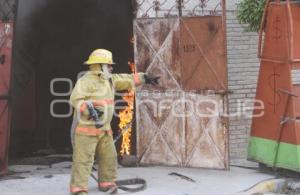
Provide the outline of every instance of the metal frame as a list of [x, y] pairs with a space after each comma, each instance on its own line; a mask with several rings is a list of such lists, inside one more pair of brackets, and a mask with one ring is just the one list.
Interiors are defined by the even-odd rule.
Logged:
[[[0, 0], [0, 12], [1, 20], [6, 22], [9, 21], [13, 20], [15, 15], [16, 7], [16, 1], [18, 0]], [[8, 8], [8, 10], [7, 10], [4, 8]]]
[[274, 3], [278, 5], [280, 5], [282, 1], [283, 0], [274, 0], [274, 2], [271, 1], [273, 0], [267, 0], [266, 3], [259, 31], [259, 35], [258, 52], [258, 58], [259, 58], [263, 61], [271, 62], [276, 63], [281, 63], [279, 64], [286, 63], [290, 63], [288, 62], [295, 63], [300, 62], [300, 59], [295, 59], [294, 56], [294, 30], [293, 25], [294, 23], [292, 15], [291, 5], [291, 1], [289, 0], [285, 0], [287, 14], [288, 32], [289, 45], [288, 46], [288, 57], [287, 61], [281, 61], [273, 59], [263, 57], [262, 54], [262, 47], [263, 31], [265, 30], [266, 20], [267, 11], [270, 4], [270, 3]]
[[[299, 64], [300, 60], [294, 57], [299, 54], [299, 49], [294, 42], [299, 40], [299, 36], [295, 34], [298, 23], [294, 23], [295, 18], [294, 13], [298, 18], [300, 1], [283, 0], [267, 0], [259, 32], [258, 56], [261, 60], [260, 73], [259, 72], [258, 87], [256, 93], [256, 99], [260, 99], [265, 103], [264, 110], [264, 115], [261, 117], [254, 117], [252, 122], [250, 142], [253, 138], [255, 144], [250, 144], [249, 149], [249, 160], [263, 163], [273, 167], [284, 168], [299, 171], [299, 164], [285, 161], [285, 157], [281, 154], [280, 149], [281, 143], [285, 143], [296, 147], [299, 143], [298, 135], [299, 125], [299, 114], [298, 110], [299, 100], [299, 83], [294, 83], [293, 70], [299, 70]], [[263, 152], [256, 153], [256, 150], [260, 150], [257, 143], [263, 144], [266, 140], [270, 140], [274, 141], [274, 148], [266, 147]], [[281, 31], [283, 35], [277, 37], [277, 28]], [[263, 138], [258, 141], [255, 138]], [[275, 31], [276, 36], [272, 35]], [[266, 121], [272, 121], [267, 124]], [[265, 30], [265, 38], [263, 36]], [[278, 42], [274, 42], [275, 38]], [[276, 22], [282, 22], [279, 24]], [[294, 152], [292, 149], [290, 152]]]
[[[17, 11], [18, 0], [4, 0], [4, 3], [7, 3], [5, 4], [11, 8], [6, 13], [4, 9], [0, 10], [2, 18], [0, 20], [7, 23], [11, 24], [11, 28], [13, 29], [12, 40], [13, 46], [12, 44], [12, 48], [11, 55], [12, 53], [11, 59], [10, 74], [10, 80], [9, 89], [11, 89], [13, 78], [12, 79], [13, 71], [13, 61], [14, 49], [15, 29], [16, 25], [15, 20], [17, 14], [16, 9]], [[12, 101], [11, 94], [11, 90], [8, 90], [8, 94], [0, 94], [0, 101], [7, 101], [5, 108], [1, 112], [0, 120], [5, 112], [7, 112], [8, 116], [8, 122], [7, 120], [8, 125], [7, 134], [6, 140], [7, 140], [5, 156], [4, 157], [6, 162], [4, 162], [4, 168], [3, 166], [1, 171], [0, 169], [0, 174], [7, 174], [8, 158], [9, 144], [10, 136], [11, 120], [12, 112], [10, 108], [11, 102]], [[13, 4], [9, 3], [7, 2], [13, 2]], [[1, 44], [0, 42], [0, 47], [2, 47]], [[2, 44], [5, 42], [3, 40]]]
[[[7, 174], [8, 152], [9, 143], [10, 129], [11, 124], [10, 120], [11, 116], [10, 101], [11, 101], [10, 90], [11, 83], [3, 88], [7, 87], [7, 93], [0, 94], [0, 101], [5, 101], [4, 105], [3, 110], [0, 110], [0, 121], [2, 121], [7, 128], [8, 129], [2, 129], [3, 133], [2, 136], [6, 135], [6, 137], [2, 137], [1, 136], [2, 140], [6, 140], [4, 145], [1, 146], [4, 147], [4, 153], [1, 153], [1, 158], [3, 161], [1, 167], [0, 174]], [[3, 22], [4, 26], [3, 27], [8, 29], [4, 29], [4, 34], [2, 38], [2, 40], [0, 40], [0, 48], [4, 48], [3, 44], [7, 43], [8, 39], [13, 39], [12, 34], [13, 23], [11, 22]], [[5, 121], [3, 121], [3, 117], [5, 117]], [[4, 64], [6, 60], [3, 60]], [[10, 67], [10, 73], [11, 71], [11, 65]], [[9, 79], [11, 80], [11, 76]], [[7, 117], [7, 122], [6, 120]]]
[[[178, 17], [186, 16], [190, 17], [191, 16], [215, 15], [217, 15], [223, 11], [222, 6], [223, 5], [225, 5], [225, 0], [216, 1], [212, 0], [137, 0], [136, 3], [137, 10], [139, 10], [143, 5], [147, 4], [147, 8], [143, 11], [138, 18], [161, 17], [163, 16], [159, 16], [159, 12], [163, 12], [165, 13], [163, 17], [169, 17], [180, 16]], [[148, 14], [152, 11], [156, 12], [155, 13], [154, 16], [149, 16], [152, 14]]]
[[[192, 152], [188, 154], [185, 159], [180, 160], [182, 157], [179, 156], [173, 151], [171, 146], [169, 146], [168, 141], [161, 135], [163, 132], [161, 128], [166, 122], [158, 125], [151, 120], [151, 127], [154, 133], [148, 135], [150, 139], [148, 146], [149, 145], [153, 144], [159, 135], [161, 141], [167, 145], [167, 147], [174, 159], [177, 159], [178, 164], [182, 166], [188, 166], [197, 144], [192, 147]], [[170, 14], [174, 6], [170, 8], [164, 18], [176, 19], [178, 16], [178, 22], [183, 23], [182, 27], [186, 29], [195, 42], [197, 49], [202, 56], [209, 65], [209, 67], [213, 69], [213, 68], [210, 64], [210, 60], [206, 58], [206, 55], [202, 48], [195, 40], [194, 35], [190, 32], [189, 27], [185, 25], [182, 17], [184, 12], [183, 8], [188, 1], [177, 0], [178, 14], [174, 16]], [[222, 124], [222, 127], [225, 128], [225, 153], [221, 154], [218, 147], [214, 147], [210, 149], [215, 150], [216, 155], [221, 162], [225, 163], [223, 165], [225, 169], [229, 169], [228, 163], [222, 161], [223, 155], [229, 162], [229, 118], [225, 116], [221, 116], [217, 119], [220, 120], [217, 124]], [[161, 4], [159, 1], [154, 1], [153, 5], [148, 8], [143, 14], [138, 14], [142, 17], [138, 17], [137, 20], [138, 21], [149, 18], [156, 19], [160, 19], [162, 18], [158, 13], [163, 5], [168, 1], [164, 0]], [[161, 45], [157, 52], [150, 42], [147, 37], [142, 31], [138, 25], [136, 27], [137, 31], [139, 31], [146, 43], [148, 43], [151, 51], [154, 52], [152, 61], [150, 62], [151, 64], [147, 67], [146, 71], [151, 69], [154, 59], [158, 60], [165, 67], [165, 62], [161, 59], [160, 54], [161, 49], [171, 33], [172, 33], [172, 28]], [[226, 4], [225, 0], [220, 0], [220, 3], [218, 5], [222, 6], [222, 9], [218, 11], [213, 11], [210, 15], [218, 15], [222, 17], [222, 22], [219, 27], [223, 29], [224, 37], [224, 42], [225, 56], [227, 56], [226, 23]], [[222, 90], [216, 90], [216, 97], [221, 98], [223, 103], [223, 109], [226, 114], [228, 110], [227, 106], [228, 104], [228, 91], [227, 87], [223, 84]], [[212, 138], [207, 131], [208, 127], [204, 127], [203, 132], [198, 135], [195, 143], [199, 142], [203, 136]], [[141, 162], [148, 151], [151, 147], [147, 147], [139, 152], [139, 161]], [[174, 87], [180, 88], [180, 83], [177, 82], [173, 74], [171, 74], [171, 79], [169, 80], [175, 81]], [[147, 113], [144, 120], [151, 119], [149, 111], [144, 107], [142, 110]], [[148, 0], [143, 0], [137, 5], [138, 9]], [[156, 12], [155, 16], [150, 17], [149, 13], [152, 9]], [[183, 120], [184, 121], [177, 121], [176, 123], [184, 125], [187, 123]], [[137, 114], [137, 126], [139, 126], [139, 117]], [[139, 135], [137, 135], [137, 145], [139, 145]], [[140, 99], [136, 98], [136, 104], [139, 104], [139, 100]], [[210, 2], [209, 1], [201, 1], [198, 5], [201, 3]], [[213, 141], [206, 140], [212, 145]], [[168, 115], [165, 120], [171, 117]], [[173, 26], [173, 30], [177, 23]], [[227, 57], [225, 62], [227, 65]], [[220, 82], [218, 77], [217, 80]], [[201, 7], [204, 8], [205, 6]], [[226, 71], [227, 73], [227, 66]]]

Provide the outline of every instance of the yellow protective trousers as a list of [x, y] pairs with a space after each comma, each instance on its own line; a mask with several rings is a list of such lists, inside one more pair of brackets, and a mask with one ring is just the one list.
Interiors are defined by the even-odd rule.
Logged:
[[112, 135], [111, 131], [101, 131], [104, 132], [96, 136], [91, 136], [79, 134], [75, 134], [75, 142], [73, 150], [73, 159], [71, 180], [70, 189], [71, 192], [74, 193], [81, 191], [88, 191], [88, 180], [90, 176], [94, 162], [95, 156], [98, 163], [98, 174], [99, 182], [114, 182], [117, 177], [117, 154]]
[[[97, 71], [89, 71], [78, 80], [74, 88], [70, 97], [70, 103], [75, 109], [74, 119], [78, 120], [78, 123], [75, 128], [75, 134], [73, 144], [73, 160], [71, 180], [71, 192], [74, 193], [81, 191], [88, 191], [88, 179], [91, 173], [92, 166], [94, 162], [95, 156], [98, 161], [99, 166], [98, 170], [99, 180], [102, 184], [105, 182], [112, 182], [116, 179], [117, 159], [117, 155], [113, 140], [111, 133], [111, 122], [114, 112], [114, 105], [115, 91], [133, 89], [139, 85], [145, 83], [144, 73], [128, 74], [113, 74], [111, 80], [106, 80], [101, 77], [101, 72]], [[91, 101], [96, 109], [103, 112], [103, 114], [99, 119], [104, 123], [101, 129], [95, 127], [95, 121], [90, 119], [89, 112], [86, 105], [86, 101]]]

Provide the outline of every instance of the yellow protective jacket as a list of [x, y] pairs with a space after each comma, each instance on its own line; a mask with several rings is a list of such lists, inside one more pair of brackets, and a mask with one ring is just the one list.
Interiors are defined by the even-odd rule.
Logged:
[[[95, 136], [100, 134], [106, 131], [111, 131], [111, 126], [110, 124], [113, 117], [114, 109], [114, 103], [115, 91], [122, 90], [132, 89], [141, 84], [145, 83], [144, 77], [144, 73], [130, 74], [113, 74], [111, 81], [102, 79], [99, 72], [95, 71], [88, 71], [85, 75], [78, 80], [74, 88], [70, 97], [70, 101], [71, 105], [75, 108], [74, 117], [76, 117], [78, 121], [77, 125], [75, 129], [76, 134], [81, 134]], [[103, 127], [98, 130], [95, 126], [95, 122], [89, 117], [89, 113], [87, 108], [86, 101], [92, 101], [94, 107], [104, 113], [100, 119], [103, 123]]]

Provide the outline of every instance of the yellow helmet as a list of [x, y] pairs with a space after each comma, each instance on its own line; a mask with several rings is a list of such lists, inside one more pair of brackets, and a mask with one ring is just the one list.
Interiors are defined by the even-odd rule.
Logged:
[[87, 61], [83, 63], [87, 65], [96, 64], [116, 64], [113, 61], [112, 53], [109, 51], [105, 49], [95, 49], [90, 55], [88, 61]]

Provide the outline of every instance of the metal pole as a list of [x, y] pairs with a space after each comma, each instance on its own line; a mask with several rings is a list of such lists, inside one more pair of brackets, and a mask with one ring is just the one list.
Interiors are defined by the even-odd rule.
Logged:
[[[222, 0], [221, 2], [222, 10], [222, 24], [224, 39], [224, 50], [226, 58], [225, 63], [226, 68], [226, 72], [228, 72], [228, 68], [227, 66], [228, 62], [227, 55], [227, 36], [226, 15], [226, 0]], [[225, 141], [226, 149], [226, 156], [228, 162], [229, 156], [229, 131], [228, 133], [229, 125], [229, 118], [227, 117], [225, 118], [224, 119], [224, 123], [227, 124], [226, 130], [227, 138]], [[226, 110], [226, 113], [228, 110], [228, 106], [226, 109], [226, 104], [227, 105], [229, 105], [229, 101], [228, 94], [224, 95], [226, 96], [223, 96], [224, 105], [225, 107], [222, 109]], [[229, 164], [227, 163], [225, 163], [225, 169], [229, 170]], [[226, 88], [225, 90], [227, 90]]]
[[179, 13], [179, 17], [182, 17], [182, 0], [177, 0], [178, 8]]
[[288, 23], [289, 27], [288, 29], [289, 37], [288, 35], [289, 41], [289, 60], [291, 63], [294, 59], [294, 24], [293, 20], [292, 11], [291, 7], [290, 2], [289, 0], [286, 0], [287, 15], [288, 19]]
[[265, 27], [267, 12], [268, 6], [269, 8], [270, 0], [267, 0], [265, 6], [263, 15], [261, 21], [259, 32], [259, 36], [258, 51], [258, 58], [261, 58], [262, 56], [262, 42], [263, 32]]

